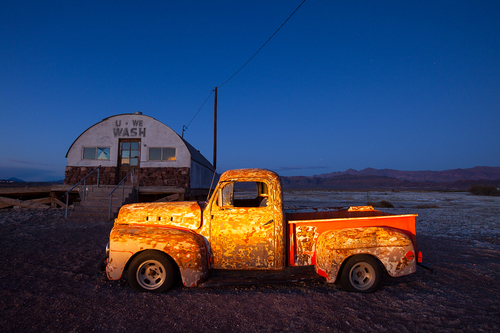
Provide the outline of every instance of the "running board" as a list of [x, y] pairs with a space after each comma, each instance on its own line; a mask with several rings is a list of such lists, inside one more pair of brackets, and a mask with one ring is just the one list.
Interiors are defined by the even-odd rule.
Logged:
[[208, 280], [198, 285], [198, 287], [218, 287], [223, 286], [246, 285], [282, 283], [291, 283], [315, 281], [322, 282], [326, 280], [316, 273], [313, 266], [308, 266], [306, 267], [288, 267], [282, 270], [275, 271], [263, 270], [212, 270]]

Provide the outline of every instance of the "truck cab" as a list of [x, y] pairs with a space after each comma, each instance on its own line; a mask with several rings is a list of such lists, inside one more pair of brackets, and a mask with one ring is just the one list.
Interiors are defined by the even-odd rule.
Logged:
[[212, 197], [204, 211], [203, 217], [205, 222], [199, 233], [209, 240], [212, 252], [213, 269], [282, 269], [285, 265], [284, 230], [283, 205], [281, 188], [279, 178], [275, 173], [264, 170], [250, 169], [245, 171], [235, 170], [224, 173], [219, 182]]

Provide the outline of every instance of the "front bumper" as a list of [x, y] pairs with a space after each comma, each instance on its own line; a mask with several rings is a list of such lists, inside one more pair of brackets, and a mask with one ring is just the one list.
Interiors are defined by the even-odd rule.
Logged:
[[106, 246], [105, 252], [104, 256], [100, 258], [97, 264], [97, 274], [103, 273], [105, 270], [108, 262], [109, 254], [109, 242]]

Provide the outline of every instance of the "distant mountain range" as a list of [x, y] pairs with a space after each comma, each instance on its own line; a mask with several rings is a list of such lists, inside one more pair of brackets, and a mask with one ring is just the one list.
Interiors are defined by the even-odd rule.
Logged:
[[472, 185], [481, 184], [485, 185], [500, 186], [500, 167], [475, 167], [467, 169], [456, 169], [440, 171], [402, 171], [390, 169], [380, 169], [367, 168], [359, 171], [352, 169], [342, 172], [335, 172], [307, 177], [303, 176], [287, 177], [282, 177], [283, 187], [291, 189], [355, 189], [359, 190], [382, 189], [445, 190], [466, 190]]
[[21, 179], [13, 177], [12, 177], [8, 179], [0, 179], [0, 184], [7, 184], [7, 185], [11, 184], [17, 186], [15, 187], [24, 186], [30, 186], [52, 184], [63, 184], [65, 180], [49, 181], [45, 181], [27, 182]]
[[6, 179], [0, 179], [0, 182], [3, 183], [9, 183], [20, 182], [24, 182], [23, 180], [13, 177], [12, 178]]
[[[406, 189], [411, 190], [437, 190], [464, 191], [469, 189], [471, 185], [488, 185], [500, 187], [500, 167], [478, 167], [466, 169], [453, 169], [441, 171], [404, 171], [389, 169], [380, 169], [367, 168], [359, 171], [351, 169], [341, 172], [335, 172], [311, 176], [303, 176], [281, 177], [284, 188], [291, 189], [328, 189], [351, 190], [388, 190], [395, 189], [402, 190]], [[24, 183], [24, 187], [35, 183], [27, 183], [20, 179], [15, 178], [11, 178], [6, 180], [0, 180], [0, 184], [11, 184], [19, 186]], [[63, 183], [63, 180], [45, 183]]]

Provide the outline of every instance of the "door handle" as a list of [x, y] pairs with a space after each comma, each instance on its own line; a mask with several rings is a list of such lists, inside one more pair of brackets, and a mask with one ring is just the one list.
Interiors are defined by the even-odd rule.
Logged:
[[267, 222], [262, 225], [265, 226], [270, 224], [274, 221], [272, 219]]

